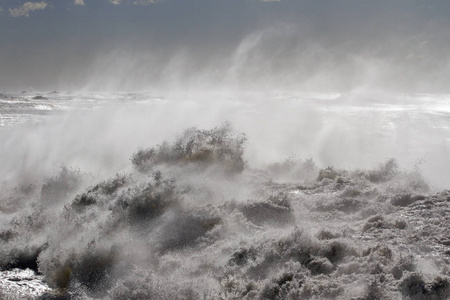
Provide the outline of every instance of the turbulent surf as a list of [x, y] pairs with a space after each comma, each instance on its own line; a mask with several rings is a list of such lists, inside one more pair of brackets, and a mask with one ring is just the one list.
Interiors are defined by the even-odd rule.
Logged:
[[[261, 99], [229, 99], [213, 102], [187, 100], [183, 102], [149, 95], [96, 95], [86, 96], [50, 93], [39, 98], [34, 94], [2, 95], [2, 179], [0, 201], [1, 283], [0, 294], [3, 299], [340, 299], [450, 299], [450, 192], [421, 171], [426, 162], [405, 165], [401, 158], [386, 158], [375, 163], [380, 154], [368, 151], [366, 157], [373, 167], [338, 164], [341, 158], [363, 162], [349, 146], [370, 149], [362, 136], [359, 144], [348, 139], [311, 145], [319, 139], [346, 136], [345, 126], [357, 121], [364, 129], [376, 119], [362, 117], [380, 114], [378, 105], [352, 101], [352, 95], [327, 95], [277, 96], [265, 101], [263, 109], [257, 105]], [[424, 102], [424, 95], [413, 97], [415, 105], [428, 105], [429, 111], [410, 109], [406, 113], [389, 106], [390, 114], [383, 116], [389, 123], [381, 138], [369, 130], [363, 133], [375, 141], [395, 139], [412, 147], [411, 140], [395, 135], [401, 133], [403, 125], [428, 119], [411, 115], [423, 113], [435, 124], [446, 125], [448, 111], [435, 112], [436, 107]], [[274, 160], [276, 147], [289, 148], [295, 154], [298, 144], [303, 144], [311, 156], [282, 155]], [[211, 114], [216, 124], [217, 111], [224, 112], [223, 118], [229, 120], [210, 126], [185, 126], [208, 123]], [[294, 107], [305, 109], [299, 120], [285, 113]], [[300, 142], [275, 139], [275, 130], [291, 139], [295, 131]], [[270, 115], [260, 131], [246, 126]], [[108, 131], [101, 125], [104, 121], [116, 124]], [[348, 119], [341, 119], [332, 114], [345, 112]], [[163, 109], [168, 120], [156, 117]], [[45, 136], [50, 140], [41, 144], [36, 141]], [[411, 132], [423, 134], [423, 128], [418, 127]], [[62, 137], [69, 132], [73, 133], [70, 140]], [[349, 107], [360, 109], [354, 115]], [[313, 113], [317, 117], [313, 120], [306, 115]], [[429, 136], [428, 145], [436, 141]], [[284, 117], [284, 125], [276, 114]], [[83, 132], [88, 127], [95, 132]], [[281, 100], [286, 105], [277, 107]]]

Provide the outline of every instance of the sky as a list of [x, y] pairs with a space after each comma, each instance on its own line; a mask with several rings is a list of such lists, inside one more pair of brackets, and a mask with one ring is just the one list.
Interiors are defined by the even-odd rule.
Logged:
[[0, 0], [0, 89], [8, 91], [33, 88], [40, 90], [75, 90], [114, 91], [231, 89], [236, 90], [281, 90], [329, 92], [369, 88], [408, 92], [450, 93], [450, 46], [450, 1], [446, 0], [229, 0], [48, 0], [37, 1]]

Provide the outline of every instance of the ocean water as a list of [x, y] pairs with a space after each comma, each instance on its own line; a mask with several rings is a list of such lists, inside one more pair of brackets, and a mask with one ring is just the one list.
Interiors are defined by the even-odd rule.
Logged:
[[392, 94], [361, 90], [346, 94], [246, 93], [227, 92], [217, 93], [83, 93], [26, 91], [0, 94], [0, 252], [0, 296], [7, 299], [309, 299], [450, 299], [450, 192], [446, 190], [450, 185], [450, 95]]

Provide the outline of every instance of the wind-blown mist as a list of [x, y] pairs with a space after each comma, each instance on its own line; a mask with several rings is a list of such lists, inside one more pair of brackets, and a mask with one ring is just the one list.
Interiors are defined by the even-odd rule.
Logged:
[[450, 101], [448, 81], [450, 73], [450, 5], [441, 1], [379, 1], [235, 0], [149, 1], [45, 0], [38, 2], [7, 0], [0, 4], [0, 153], [0, 299], [98, 299], [111, 300], [140, 299], [253, 299], [257, 300], [306, 299], [448, 299], [450, 295], [449, 239], [450, 183]]
[[[443, 167], [447, 164], [448, 112], [446, 96], [386, 94], [361, 92], [350, 94], [173, 94], [159, 97], [146, 94], [84, 94], [28, 92], [2, 95], [1, 162], [2, 187], [0, 237], [4, 245], [1, 259], [3, 296], [13, 298], [20, 293], [44, 299], [60, 297], [114, 299], [316, 299], [383, 298], [446, 299], [449, 295], [448, 265], [445, 260], [449, 219], [441, 213], [448, 208], [448, 192], [437, 192], [436, 184], [446, 186], [449, 176]], [[31, 269], [40, 274], [19, 273], [18, 269]]]
[[446, 80], [449, 74], [447, 66], [450, 61], [450, 57], [443, 50], [447, 46], [440, 41], [429, 42], [428, 38], [421, 39], [416, 36], [407, 36], [399, 42], [396, 37], [383, 38], [371, 37], [344, 43], [333, 40], [312, 38], [311, 33], [299, 26], [284, 24], [256, 31], [222, 50], [219, 45], [209, 45], [207, 52], [195, 45], [182, 45], [180, 50], [161, 53], [124, 47], [108, 51], [97, 57], [93, 69], [88, 69], [89, 76], [85, 88], [92, 90], [103, 88], [114, 91], [121, 90], [143, 90], [154, 89], [191, 91], [218, 90], [249, 91], [274, 90], [312, 92], [323, 92], [350, 91], [362, 88], [366, 88], [398, 92], [448, 92]]
[[[170, 90], [193, 91], [215, 91], [219, 90], [234, 91], [268, 91], [279, 90], [297, 92], [346, 92], [362, 88], [399, 92], [448, 92], [447, 81], [450, 58], [444, 50], [448, 47], [441, 39], [448, 40], [448, 36], [433, 37], [437, 41], [429, 41], [427, 37], [407, 36], [399, 42], [396, 37], [372, 39], [370, 38], [343, 43], [332, 40], [311, 38], [311, 33], [302, 31], [301, 27], [285, 24], [258, 30], [227, 45], [213, 43], [207, 46], [194, 45], [190, 42], [165, 49], [157, 45], [140, 46], [119, 44], [93, 51], [83, 58], [70, 58], [66, 61], [61, 61], [59, 70], [49, 69], [50, 61], [41, 66], [33, 66], [32, 70], [20, 70], [21, 74], [25, 72], [42, 76], [41, 80], [52, 79], [52, 84], [28, 82], [28, 85], [46, 89], [57, 87], [61, 89], [110, 92], [133, 91], [166, 91]], [[12, 67], [10, 77], [15, 71]], [[17, 85], [11, 84], [9, 89]]]
[[[449, 37], [449, 5], [441, 1], [429, 1], [425, 4], [403, 0], [394, 2], [390, 1], [365, 2], [349, 0], [321, 3], [310, 1], [214, 1], [197, 0], [186, 2], [170, 0], [143, 7], [129, 4], [111, 5], [108, 1], [86, 2], [85, 7], [79, 6], [66, 9], [62, 2], [56, 2], [43, 12], [39, 11], [27, 18], [0, 18], [4, 39], [8, 41], [0, 51], [0, 68], [5, 71], [0, 74], [1, 88], [9, 90], [33, 87], [42, 90], [75, 90], [113, 91], [196, 90], [287, 90], [299, 92], [350, 91], [361, 87], [404, 92], [448, 92]], [[39, 22], [38, 14], [48, 13], [48, 22]]]
[[[404, 168], [419, 167], [433, 183], [446, 186], [450, 177], [450, 173], [445, 167], [450, 158], [448, 151], [448, 96], [385, 94], [366, 91], [349, 94], [238, 94], [181, 94], [164, 97], [151, 96], [147, 94], [85, 95], [48, 94], [54, 100], [44, 100], [44, 105], [56, 111], [72, 107], [69, 111], [50, 115], [36, 126], [31, 124], [1, 128], [2, 140], [2, 178], [17, 177], [22, 178], [26, 173], [32, 181], [34, 174], [50, 174], [60, 165], [74, 166], [85, 171], [108, 175], [127, 169], [130, 154], [138, 148], [161, 143], [190, 127], [209, 128], [228, 121], [248, 135], [249, 139], [245, 156], [251, 165], [257, 167], [291, 157], [300, 159], [311, 157], [322, 167], [331, 166], [347, 168], [370, 168], [389, 158], [396, 158]], [[17, 119], [27, 115], [26, 109], [22, 115], [18, 114]], [[42, 110], [47, 114], [53, 110]]]

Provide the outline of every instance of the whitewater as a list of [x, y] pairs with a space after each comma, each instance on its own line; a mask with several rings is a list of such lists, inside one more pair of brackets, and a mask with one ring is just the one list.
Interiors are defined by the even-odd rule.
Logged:
[[54, 91], [40, 92], [31, 89], [21, 92], [0, 92], [0, 299], [368, 299], [450, 299], [450, 104], [450, 94], [400, 94], [361, 89], [346, 93], [242, 92], [228, 91], [195, 93], [170, 92], [103, 93]]

